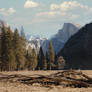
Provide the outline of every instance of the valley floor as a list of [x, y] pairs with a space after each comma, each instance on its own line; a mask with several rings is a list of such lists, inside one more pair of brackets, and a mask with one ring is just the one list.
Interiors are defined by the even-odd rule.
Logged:
[[[1, 80], [0, 81], [0, 92], [92, 92], [92, 88], [71, 88], [67, 87], [67, 88], [60, 86], [54, 87], [56, 86], [54, 86], [50, 88], [46, 87], [42, 87], [39, 85], [35, 85], [31, 86], [33, 85], [28, 85], [20, 83], [14, 82], [8, 82], [10, 81], [5, 82]], [[56, 71], [20, 71], [16, 72], [0, 72], [0, 77], [7, 75], [16, 74], [21, 75], [32, 76], [43, 75], [47, 75], [58, 72]], [[85, 71], [81, 71], [84, 73], [91, 77], [92, 77], [92, 71], [87, 70]]]

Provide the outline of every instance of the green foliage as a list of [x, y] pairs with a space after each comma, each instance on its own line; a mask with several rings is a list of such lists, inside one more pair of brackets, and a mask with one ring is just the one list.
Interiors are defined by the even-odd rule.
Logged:
[[28, 70], [32, 70], [32, 66], [31, 68], [32, 64], [32, 48], [30, 47], [29, 46], [26, 57], [27, 58], [26, 67]]
[[35, 50], [36, 49], [34, 49], [30, 47], [27, 50], [26, 48], [27, 40], [26, 40], [23, 27], [22, 28], [21, 33], [19, 36], [18, 29], [17, 29], [13, 32], [10, 28], [9, 26], [8, 29], [3, 26], [1, 30], [2, 30], [0, 34], [0, 70], [10, 71], [19, 70], [25, 70], [23, 69], [33, 70], [38, 69], [36, 70], [41, 70], [54, 69], [55, 65], [55, 54], [51, 40], [49, 46], [49, 50], [46, 54], [45, 56], [42, 49], [42, 48], [41, 46], [38, 55]]
[[7, 45], [6, 35], [7, 33], [5, 27], [3, 26], [1, 30], [1, 70], [7, 70], [7, 59], [6, 46], [7, 48], [6, 43]]
[[46, 57], [47, 65], [47, 70], [49, 70], [49, 56], [48, 52], [46, 52], [46, 56], [44, 57]]
[[9, 26], [8, 29], [3, 26], [1, 29], [0, 38], [0, 70], [8, 70], [6, 71], [10, 70], [8, 71], [17, 70], [15, 69], [19, 70], [24, 68], [25, 64], [25, 57], [26, 45], [23, 44], [26, 44], [26, 41], [23, 39], [22, 38], [19, 34], [17, 29], [13, 32], [10, 28]]
[[37, 66], [37, 57], [35, 49], [32, 49], [32, 70], [36, 70], [35, 69]]
[[[23, 44], [21, 43], [23, 43], [20, 36], [19, 35], [17, 28], [14, 33], [14, 37], [13, 41], [14, 43], [15, 53], [17, 64], [17, 68], [18, 70], [22, 70], [24, 68], [25, 64], [25, 54], [24, 50], [25, 52]], [[26, 49], [26, 48], [25, 47], [25, 49]]]
[[13, 33], [10, 28], [9, 26], [6, 32], [6, 30], [4, 26], [3, 26], [1, 34], [1, 68], [0, 66], [1, 70], [12, 70], [16, 69], [15, 55], [14, 52], [13, 39]]
[[49, 54], [48, 52], [49, 56], [49, 65], [48, 63], [49, 66], [50, 71], [54, 66], [55, 56], [55, 54], [52, 43], [50, 40], [49, 47]]
[[27, 61], [26, 65], [29, 71], [30, 70], [35, 70], [37, 66], [38, 62], [37, 61], [37, 55], [35, 49], [33, 49], [30, 47], [29, 46], [27, 53]]
[[13, 42], [13, 34], [9, 26], [7, 33], [6, 34], [6, 57], [8, 65], [8, 70], [12, 70], [16, 69], [16, 64], [14, 51]]
[[47, 70], [47, 61], [45, 56], [44, 55], [43, 66], [43, 70]]
[[44, 56], [43, 51], [41, 46], [39, 51], [38, 58], [38, 64], [37, 69], [39, 70], [43, 70], [43, 64]]

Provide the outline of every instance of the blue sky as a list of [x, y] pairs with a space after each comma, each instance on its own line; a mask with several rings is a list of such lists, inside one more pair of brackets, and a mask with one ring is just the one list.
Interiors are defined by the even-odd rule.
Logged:
[[82, 25], [83, 25], [92, 21], [92, 0], [0, 0], [0, 19], [1, 19], [9, 23], [12, 27], [12, 28], [16, 28], [20, 29], [22, 25], [23, 26], [26, 34], [35, 35], [41, 35], [49, 38], [50, 37], [57, 33], [60, 28], [62, 28], [62, 26], [65, 22], [76, 23]]

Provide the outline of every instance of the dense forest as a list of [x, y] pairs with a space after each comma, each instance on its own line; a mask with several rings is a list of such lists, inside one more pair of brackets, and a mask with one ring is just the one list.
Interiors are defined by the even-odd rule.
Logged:
[[10, 27], [6, 28], [4, 26], [1, 28], [0, 37], [0, 70], [3, 71], [10, 71], [27, 70], [47, 70], [58, 69], [62, 69], [64, 66], [65, 62], [62, 56], [61, 56], [58, 58], [56, 57], [53, 47], [51, 40], [49, 44], [49, 49], [47, 53], [46, 54], [45, 56], [42, 49], [41, 46], [38, 54], [37, 54], [35, 49], [30, 47], [28, 49], [26, 48], [27, 42], [25, 35], [24, 30], [21, 30], [19, 34], [18, 28], [17, 30], [16, 28], [13, 32]]

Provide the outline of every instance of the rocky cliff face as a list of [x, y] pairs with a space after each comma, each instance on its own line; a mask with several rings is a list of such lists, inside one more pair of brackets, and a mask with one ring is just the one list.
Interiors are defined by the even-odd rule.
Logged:
[[[48, 39], [51, 40], [55, 51], [57, 53], [61, 50], [68, 39], [77, 32], [78, 32], [78, 31], [80, 27], [80, 26], [75, 24], [69, 23], [64, 23], [63, 28], [59, 30], [57, 34], [55, 35], [50, 39]], [[46, 41], [44, 42], [42, 46], [43, 48], [44, 53], [45, 52], [48, 51], [49, 41], [48, 40]]]
[[47, 52], [48, 52], [49, 45], [49, 41], [51, 40], [55, 51], [57, 55], [57, 53], [64, 47], [64, 45], [69, 38], [77, 32], [79, 31], [77, 30], [81, 27], [78, 25], [77, 25], [70, 23], [64, 23], [63, 28], [58, 31], [58, 33], [49, 39], [38, 37], [33, 37], [29, 35], [27, 36], [28, 42], [28, 46], [30, 46], [34, 48], [36, 48], [37, 52], [38, 52], [40, 47], [42, 47], [44, 54]]
[[49, 43], [50, 41], [47, 39], [48, 40], [44, 40], [42, 44], [41, 45], [41, 46], [43, 50], [43, 51], [45, 55], [47, 51], [48, 53]]
[[77, 33], [70, 38], [67, 42], [64, 47], [60, 52], [58, 55], [61, 56], [61, 55], [64, 56], [65, 60], [66, 60], [66, 64], [65, 69], [71, 69], [69, 68], [76, 69], [92, 69], [92, 23], [86, 25], [77, 32], [79, 33]]

